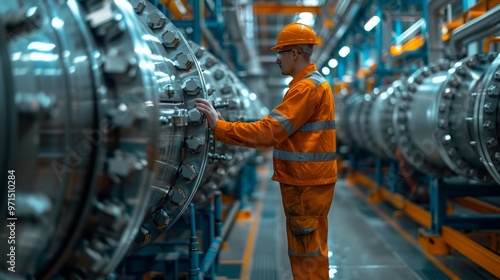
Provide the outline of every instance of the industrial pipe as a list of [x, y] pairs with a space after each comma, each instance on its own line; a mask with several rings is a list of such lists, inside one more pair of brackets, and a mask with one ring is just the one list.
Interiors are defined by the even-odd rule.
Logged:
[[452, 31], [450, 40], [449, 41], [453, 54], [459, 57], [464, 54], [462, 48], [468, 43], [478, 40], [486, 38], [492, 35], [496, 35], [500, 28], [500, 5], [499, 5], [489, 10], [483, 15], [468, 22], [460, 27], [457, 28]]
[[426, 26], [427, 30], [427, 35], [424, 37], [427, 42], [428, 56], [428, 61], [434, 62], [439, 60], [439, 59], [443, 58], [443, 47], [441, 35], [441, 26], [442, 24], [440, 20], [441, 14], [440, 15], [441, 10], [444, 6], [449, 4], [454, 1], [448, 0], [428, 0], [427, 5], [427, 22]]

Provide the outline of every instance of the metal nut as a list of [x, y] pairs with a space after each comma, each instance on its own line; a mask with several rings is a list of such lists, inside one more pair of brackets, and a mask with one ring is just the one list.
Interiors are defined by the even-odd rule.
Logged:
[[146, 6], [146, 4], [144, 0], [131, 0], [131, 3], [134, 8], [135, 12], [135, 13], [139, 14], [142, 13], [142, 12]]
[[194, 96], [198, 95], [201, 90], [201, 87], [197, 80], [192, 79], [188, 79], [182, 86], [183, 91], [184, 90], [186, 94], [193, 96]]
[[149, 243], [151, 236], [151, 235], [148, 230], [143, 227], [141, 227], [138, 232], [135, 238], [135, 242], [139, 243], [140, 245], [144, 244]]
[[180, 172], [185, 180], [187, 180], [192, 181], [198, 174], [196, 170], [192, 164], [183, 164], [180, 168]]
[[180, 189], [174, 189], [173, 193], [171, 197], [171, 201], [173, 205], [179, 206], [183, 205], [186, 201], [186, 196], [184, 190]]
[[165, 210], [161, 209], [153, 213], [153, 221], [156, 226], [162, 228], [160, 227], [164, 227], [170, 222], [170, 218], [168, 214]]
[[167, 31], [163, 33], [161, 39], [162, 39], [162, 43], [165, 47], [170, 48], [176, 47], [180, 41], [178, 35], [177, 37], [177, 32], [176, 32], [172, 30], [167, 30]]
[[193, 136], [190, 138], [186, 139], [185, 143], [188, 149], [191, 153], [199, 153], [204, 145], [204, 140], [198, 137]]
[[175, 66], [180, 69], [184, 69], [186, 70], [190, 68], [192, 66], [193, 62], [190, 55], [183, 53], [179, 53], [176, 57], [176, 59]]
[[149, 14], [148, 21], [148, 26], [152, 29], [156, 29], [163, 28], [166, 22], [166, 18], [158, 11], [152, 12], [154, 13]]

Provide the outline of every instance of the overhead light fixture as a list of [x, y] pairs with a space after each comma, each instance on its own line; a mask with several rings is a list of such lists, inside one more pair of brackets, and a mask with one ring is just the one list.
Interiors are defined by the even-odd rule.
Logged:
[[380, 19], [379, 17], [375, 15], [369, 20], [368, 20], [364, 26], [364, 28], [366, 31], [370, 31], [376, 26], [377, 26], [380, 21]]
[[334, 58], [333, 58], [329, 60], [328, 65], [329, 67], [333, 69], [334, 68], [338, 66], [338, 61]]
[[302, 12], [297, 15], [296, 20], [299, 23], [301, 23], [312, 27], [314, 25], [315, 21], [315, 17], [312, 13], [308, 12]]
[[344, 46], [339, 50], [338, 54], [342, 57], [346, 57], [350, 52], [350, 48], [348, 46]]
[[330, 73], [330, 68], [328, 67], [323, 67], [322, 69], [322, 73], [325, 75], [329, 75]]

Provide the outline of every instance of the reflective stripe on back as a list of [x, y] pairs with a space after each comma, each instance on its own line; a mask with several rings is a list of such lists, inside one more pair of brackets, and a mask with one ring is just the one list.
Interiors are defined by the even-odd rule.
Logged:
[[314, 82], [314, 83], [316, 86], [317, 87], [323, 83], [327, 81], [326, 80], [318, 71], [313, 71], [304, 77], [304, 79], [309, 79]]
[[296, 129], [292, 123], [285, 117], [281, 114], [280, 113], [273, 110], [269, 115], [269, 117], [276, 119], [289, 134], [289, 135], [293, 134], [296, 130]]
[[329, 121], [323, 121], [307, 123], [302, 126], [299, 130], [301, 132], [310, 132], [314, 131], [323, 130], [335, 129], [335, 120], [331, 120]]
[[317, 162], [332, 161], [336, 159], [336, 152], [327, 152], [309, 153], [291, 152], [274, 149], [273, 152], [273, 158], [275, 158], [289, 161], [308, 162]]

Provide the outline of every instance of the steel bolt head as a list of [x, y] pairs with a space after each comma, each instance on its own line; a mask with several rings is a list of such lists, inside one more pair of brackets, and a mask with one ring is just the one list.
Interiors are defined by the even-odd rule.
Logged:
[[494, 112], [494, 109], [492, 103], [486, 103], [483, 105], [484, 111], [488, 114], [490, 114]]
[[470, 68], [474, 68], [477, 64], [477, 61], [473, 55], [471, 58], [470, 56], [470, 59], [466, 61], [466, 65]]
[[200, 47], [198, 48], [197, 48], [195, 52], [195, 56], [199, 59], [203, 56], [205, 52], [205, 48], [201, 47]]
[[495, 128], [495, 123], [489, 120], [488, 120], [483, 123], [483, 127], [486, 129], [491, 130]]
[[180, 171], [184, 179], [190, 181], [194, 180], [194, 179], [198, 174], [193, 165], [191, 164], [184, 164], [180, 167]]
[[220, 80], [220, 79], [224, 78], [225, 74], [223, 73], [225, 72], [220, 69], [217, 69], [214, 73], [214, 77], [216, 80]]
[[135, 13], [139, 14], [142, 13], [146, 5], [145, 1], [143, 0], [134, 0], [130, 2], [133, 6], [135, 11]]
[[151, 235], [148, 230], [143, 227], [141, 227], [138, 232], [135, 238], [135, 242], [136, 242], [142, 245], [143, 244], [147, 243], [150, 241]]
[[500, 71], [496, 71], [494, 74], [494, 79], [498, 81], [500, 81]]
[[176, 62], [175, 66], [180, 69], [184, 69], [186, 70], [190, 68], [192, 66], [193, 62], [190, 55], [184, 53], [180, 53], [175, 57]]
[[492, 157], [495, 162], [500, 163], [500, 152], [495, 152]]
[[176, 47], [180, 41], [178, 37], [176, 32], [172, 30], [168, 30], [164, 32], [161, 37], [162, 41], [162, 43], [164, 46], [169, 48]]
[[450, 89], [452, 88], [446, 88], [442, 94], [442, 97], [446, 99], [448, 99], [452, 98], [454, 94], [452, 90]]
[[221, 94], [222, 93], [226, 95], [227, 95], [232, 93], [232, 88], [231, 86], [226, 84], [226, 85], [223, 86], [221, 90]]
[[171, 201], [175, 206], [179, 206], [183, 205], [186, 201], [186, 196], [183, 190], [181, 189], [178, 189], [174, 190], [172, 195], [171, 197]]
[[489, 148], [496, 147], [498, 145], [498, 141], [494, 138], [492, 137], [488, 137], [486, 140], [487, 147]]
[[484, 53], [480, 53], [476, 55], [477, 59], [480, 63], [485, 63], [487, 58], [486, 55], [488, 54]]
[[487, 92], [488, 96], [493, 97], [497, 97], [499, 95], [500, 91], [500, 89], [494, 85], [490, 85], [487, 90]]
[[208, 69], [215, 65], [216, 63], [216, 62], [213, 58], [209, 57], [206, 59], [205, 66]]
[[425, 77], [427, 77], [431, 74], [429, 69], [428, 67], [424, 67], [422, 70], [421, 74]]
[[202, 112], [195, 108], [191, 108], [193, 109], [188, 110], [188, 119], [190, 124], [195, 125], [199, 125], [203, 123], [203, 120], [204, 116]]
[[444, 119], [439, 119], [438, 123], [438, 127], [441, 128], [445, 128], [447, 123], [448, 122]]
[[467, 71], [465, 67], [461, 65], [458, 68], [457, 66], [456, 73], [461, 76], [462, 76], [462, 77], [466, 75]]
[[159, 209], [161, 210], [155, 212], [153, 215], [153, 220], [154, 224], [158, 227], [164, 227], [169, 223], [170, 219], [170, 218], [166, 211], [162, 209]]
[[201, 90], [201, 86], [199, 85], [198, 81], [193, 79], [189, 79], [182, 85], [182, 89], [184, 90], [186, 94], [193, 96], [194, 96], [198, 95]]
[[407, 90], [412, 93], [415, 93], [417, 89], [415, 85], [414, 84], [410, 84], [407, 86]]
[[193, 136], [193, 137], [186, 139], [185, 143], [189, 151], [193, 153], [199, 153], [204, 145], [204, 141], [201, 138]]
[[163, 28], [166, 22], [166, 18], [158, 11], [156, 11], [150, 14], [149, 13], [148, 22], [148, 26], [152, 29], [158, 29]]

